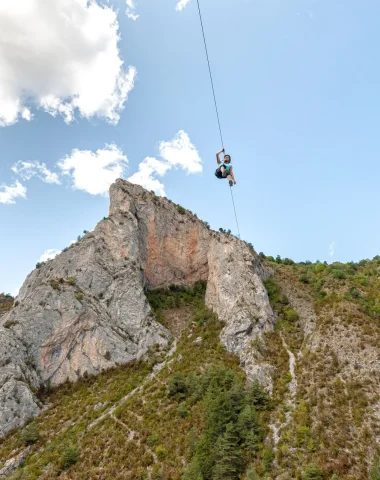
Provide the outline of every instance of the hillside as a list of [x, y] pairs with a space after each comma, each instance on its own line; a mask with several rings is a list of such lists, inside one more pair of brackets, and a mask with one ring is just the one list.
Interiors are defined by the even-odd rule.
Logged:
[[380, 480], [380, 408], [379, 393], [380, 365], [380, 257], [355, 263], [310, 263], [257, 255], [251, 246], [224, 232], [214, 232], [190, 211], [120, 180], [111, 189], [110, 214], [94, 230], [51, 262], [41, 265], [27, 277], [14, 308], [0, 319], [0, 478], [21, 479], [62, 479], [283, 480]]

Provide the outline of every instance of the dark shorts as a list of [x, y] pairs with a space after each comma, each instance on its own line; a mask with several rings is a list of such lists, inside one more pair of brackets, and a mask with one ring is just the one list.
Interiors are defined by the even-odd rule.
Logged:
[[224, 177], [222, 174], [221, 167], [218, 167], [215, 172], [215, 175], [218, 179], [222, 179], [227, 178], [228, 175], [230, 175], [230, 172], [227, 172], [227, 175]]

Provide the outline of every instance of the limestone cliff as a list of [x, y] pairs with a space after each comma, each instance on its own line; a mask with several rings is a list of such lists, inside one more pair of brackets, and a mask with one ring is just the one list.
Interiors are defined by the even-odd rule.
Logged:
[[94, 230], [54, 259], [40, 266], [27, 277], [18, 297], [18, 305], [0, 319], [0, 436], [38, 413], [41, 406], [32, 392], [46, 384], [57, 385], [67, 380], [74, 381], [86, 374], [96, 374], [107, 368], [139, 358], [154, 344], [167, 345], [171, 334], [154, 319], [144, 293], [144, 289], [180, 284], [190, 285], [199, 280], [207, 280], [206, 302], [225, 323], [221, 338], [227, 349], [238, 354], [249, 377], [257, 377], [270, 386], [269, 366], [259, 362], [252, 349], [252, 340], [274, 327], [274, 317], [262, 281], [271, 274], [247, 244], [230, 235], [212, 231], [194, 215], [164, 198], [160, 198], [138, 186], [119, 179], [110, 189], [110, 216], [100, 222]]

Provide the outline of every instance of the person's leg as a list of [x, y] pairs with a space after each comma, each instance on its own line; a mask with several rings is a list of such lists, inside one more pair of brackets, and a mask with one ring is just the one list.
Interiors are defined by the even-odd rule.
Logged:
[[231, 175], [228, 175], [227, 178], [229, 182], [229, 185], [232, 187], [234, 183]]
[[223, 178], [227, 177], [228, 173], [227, 169], [223, 166], [222, 165], [221, 170]]

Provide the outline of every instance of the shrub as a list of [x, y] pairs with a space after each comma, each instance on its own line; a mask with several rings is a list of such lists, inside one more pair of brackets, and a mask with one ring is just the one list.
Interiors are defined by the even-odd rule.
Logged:
[[76, 298], [78, 301], [82, 301], [84, 298], [84, 293], [82, 292], [77, 292], [76, 297]]
[[284, 319], [289, 322], [296, 322], [299, 318], [299, 316], [297, 312], [292, 309], [288, 308], [287, 307], [284, 311]]
[[181, 398], [185, 398], [187, 390], [186, 378], [185, 377], [183, 373], [179, 372], [177, 372], [170, 378], [168, 388], [168, 392], [169, 396], [177, 396]]
[[167, 452], [165, 448], [161, 445], [160, 445], [156, 447], [155, 452], [157, 456], [157, 458], [161, 461], [165, 459], [167, 455]]
[[294, 265], [295, 263], [292, 259], [288, 258], [284, 258], [282, 261], [283, 264], [286, 265]]
[[182, 404], [181, 402], [177, 408], [177, 413], [181, 418], [185, 418], [188, 414], [188, 411], [185, 403], [183, 401]]
[[303, 274], [299, 279], [301, 283], [308, 284], [310, 283], [310, 281], [307, 275], [305, 274]]
[[346, 279], [346, 275], [344, 271], [339, 269], [338, 269], [333, 271], [333, 277], [336, 279], [342, 279], [340, 280]]
[[21, 434], [21, 438], [25, 445], [30, 445], [34, 444], [39, 440], [40, 436], [38, 427], [36, 423], [32, 422], [22, 430]]
[[50, 285], [54, 290], [58, 290], [59, 288], [59, 281], [57, 279], [53, 279], [50, 281]]
[[76, 277], [69, 277], [68, 280], [69, 285], [74, 286], [76, 283]]
[[317, 464], [309, 464], [305, 469], [303, 473], [302, 474], [302, 480], [323, 480], [323, 473]]
[[260, 480], [260, 476], [259, 476], [254, 468], [250, 467], [246, 472], [245, 476], [245, 480]]
[[377, 459], [374, 466], [371, 468], [369, 473], [371, 480], [380, 480], [380, 460], [378, 459]]
[[148, 437], [147, 442], [148, 446], [153, 447], [158, 444], [159, 438], [158, 433], [154, 432]]
[[179, 205], [178, 204], [177, 209], [178, 213], [182, 215], [184, 215], [186, 213], [186, 209]]
[[274, 458], [275, 458], [275, 455], [272, 449], [266, 449], [265, 451], [264, 449], [263, 460], [263, 467], [266, 472], [271, 470]]
[[78, 452], [76, 447], [74, 446], [69, 446], [64, 450], [61, 461], [61, 468], [64, 470], [68, 469], [68, 468], [76, 463], [78, 459]]

